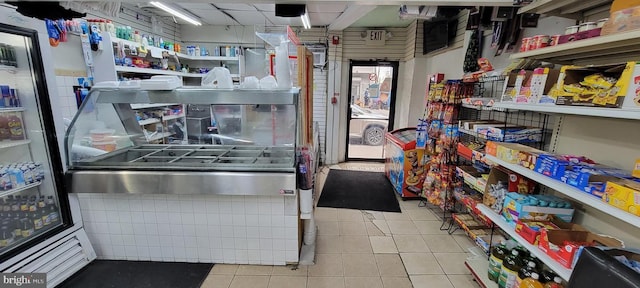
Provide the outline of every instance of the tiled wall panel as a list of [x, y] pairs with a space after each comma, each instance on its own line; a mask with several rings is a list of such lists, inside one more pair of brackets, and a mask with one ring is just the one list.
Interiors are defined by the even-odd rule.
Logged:
[[85, 227], [99, 258], [103, 259], [184, 262], [201, 262], [239, 264], [284, 265], [288, 263], [298, 262], [298, 232], [297, 201], [296, 197], [272, 196], [225, 196], [221, 195], [201, 196], [102, 194], [78, 194]]

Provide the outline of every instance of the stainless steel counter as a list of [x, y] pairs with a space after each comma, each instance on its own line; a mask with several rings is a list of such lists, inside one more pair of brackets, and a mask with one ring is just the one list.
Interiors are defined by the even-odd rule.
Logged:
[[73, 172], [68, 174], [70, 193], [118, 193], [141, 194], [188, 194], [257, 195], [295, 195], [296, 187], [295, 161], [293, 147], [225, 146], [219, 145], [141, 145], [77, 162]]

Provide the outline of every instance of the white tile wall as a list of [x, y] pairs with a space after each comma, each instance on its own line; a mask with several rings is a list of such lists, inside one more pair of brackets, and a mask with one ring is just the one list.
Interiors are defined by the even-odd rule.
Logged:
[[296, 197], [270, 196], [225, 196], [221, 195], [199, 196], [103, 194], [78, 194], [85, 227], [98, 256], [102, 259], [127, 260], [203, 262], [238, 264], [284, 265], [288, 262], [298, 262], [298, 232], [297, 205], [285, 205], [285, 201], [296, 201]]
[[77, 79], [80, 77], [68, 76], [56, 76], [56, 83], [58, 91], [59, 102], [62, 110], [62, 114], [63, 118], [67, 118], [71, 120], [77, 111], [77, 107], [75, 95], [73, 91], [73, 85], [79, 85]]

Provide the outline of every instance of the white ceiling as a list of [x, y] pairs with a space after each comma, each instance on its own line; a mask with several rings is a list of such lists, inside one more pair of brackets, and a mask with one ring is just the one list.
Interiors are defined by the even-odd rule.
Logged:
[[[177, 3], [181, 8], [194, 15], [199, 17], [203, 24], [218, 25], [283, 25], [302, 26], [302, 20], [298, 17], [275, 17], [275, 4], [238, 4], [204, 3]], [[310, 21], [312, 26], [327, 26], [336, 20], [348, 6], [344, 3], [312, 3], [307, 5]]]

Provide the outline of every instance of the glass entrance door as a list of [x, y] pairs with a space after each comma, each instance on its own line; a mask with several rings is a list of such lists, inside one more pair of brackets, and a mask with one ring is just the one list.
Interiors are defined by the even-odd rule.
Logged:
[[380, 161], [384, 159], [383, 148], [385, 133], [393, 127], [393, 121], [397, 80], [398, 62], [362, 62], [352, 61], [350, 65], [349, 85], [350, 83], [348, 121], [347, 160], [373, 160]]

